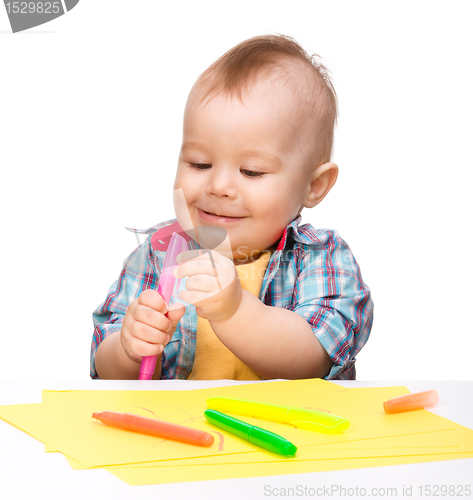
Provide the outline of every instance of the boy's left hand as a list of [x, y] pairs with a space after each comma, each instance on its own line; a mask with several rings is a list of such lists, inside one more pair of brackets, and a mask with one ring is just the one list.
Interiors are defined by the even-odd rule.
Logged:
[[202, 250], [199, 256], [199, 250], [191, 250], [179, 254], [178, 260], [182, 263], [174, 269], [174, 275], [180, 279], [188, 277], [186, 284], [186, 291], [180, 292], [179, 297], [183, 300], [196, 306], [196, 311], [198, 315], [210, 321], [221, 322], [228, 320], [237, 310], [241, 302], [242, 290], [237, 271], [232, 261], [213, 250]]

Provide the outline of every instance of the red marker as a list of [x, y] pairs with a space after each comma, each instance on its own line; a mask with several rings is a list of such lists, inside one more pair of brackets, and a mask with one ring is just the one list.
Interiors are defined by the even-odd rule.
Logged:
[[118, 427], [122, 429], [151, 435], [201, 446], [211, 446], [214, 441], [214, 437], [210, 434], [206, 432], [191, 428], [154, 419], [126, 413], [110, 412], [106, 411], [99, 413], [93, 413], [92, 417], [98, 419], [104, 424], [110, 426]]
[[403, 412], [413, 410], [422, 409], [425, 407], [435, 405], [439, 403], [439, 396], [437, 390], [429, 390], [427, 391], [417, 392], [397, 397], [389, 400], [383, 403], [385, 412], [390, 414]]

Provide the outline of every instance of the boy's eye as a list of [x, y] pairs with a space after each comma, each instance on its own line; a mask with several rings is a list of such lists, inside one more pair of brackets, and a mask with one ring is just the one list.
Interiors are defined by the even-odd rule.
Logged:
[[265, 176], [264, 175], [264, 173], [250, 170], [243, 170], [241, 171], [245, 173], [248, 177], [256, 178]]
[[[247, 177], [254, 178], [264, 177], [264, 173], [250, 170], [242, 170], [243, 174], [244, 172]], [[208, 164], [190, 163], [191, 167], [196, 169], [199, 170], [204, 170], [208, 169], [212, 167], [212, 165]]]
[[211, 167], [211, 165], [210, 164], [206, 164], [190, 163], [190, 165], [194, 168], [198, 169], [199, 170], [204, 170]]

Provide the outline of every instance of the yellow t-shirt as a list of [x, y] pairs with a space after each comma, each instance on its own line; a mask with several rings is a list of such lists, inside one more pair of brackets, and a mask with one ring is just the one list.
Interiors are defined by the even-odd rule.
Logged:
[[[262, 380], [255, 372], [238, 358], [222, 343], [214, 333], [208, 320], [197, 316], [197, 340], [194, 364], [188, 379], [212, 380], [217, 379], [248, 380]], [[270, 251], [264, 251], [258, 260], [250, 263], [236, 266], [242, 288], [259, 298], [262, 282], [271, 253]]]

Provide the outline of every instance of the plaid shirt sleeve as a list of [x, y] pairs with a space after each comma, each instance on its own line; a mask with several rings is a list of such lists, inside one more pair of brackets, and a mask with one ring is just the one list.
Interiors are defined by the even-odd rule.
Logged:
[[370, 290], [362, 279], [359, 267], [349, 247], [336, 231], [321, 231], [321, 243], [309, 251], [299, 263], [300, 269], [295, 285], [296, 303], [293, 310], [304, 317], [310, 325], [321, 344], [328, 353], [334, 364], [326, 379], [355, 379], [355, 357], [369, 338], [373, 317], [373, 306]]
[[95, 367], [95, 356], [99, 345], [107, 336], [114, 332], [121, 330], [122, 324], [127, 308], [136, 297], [138, 297], [143, 290], [157, 287], [158, 278], [150, 259], [150, 249], [149, 238], [143, 244], [133, 251], [125, 261], [118, 280], [113, 283], [108, 292], [106, 299], [93, 313], [94, 331], [92, 341], [90, 359], [90, 376], [95, 379], [99, 379]]

